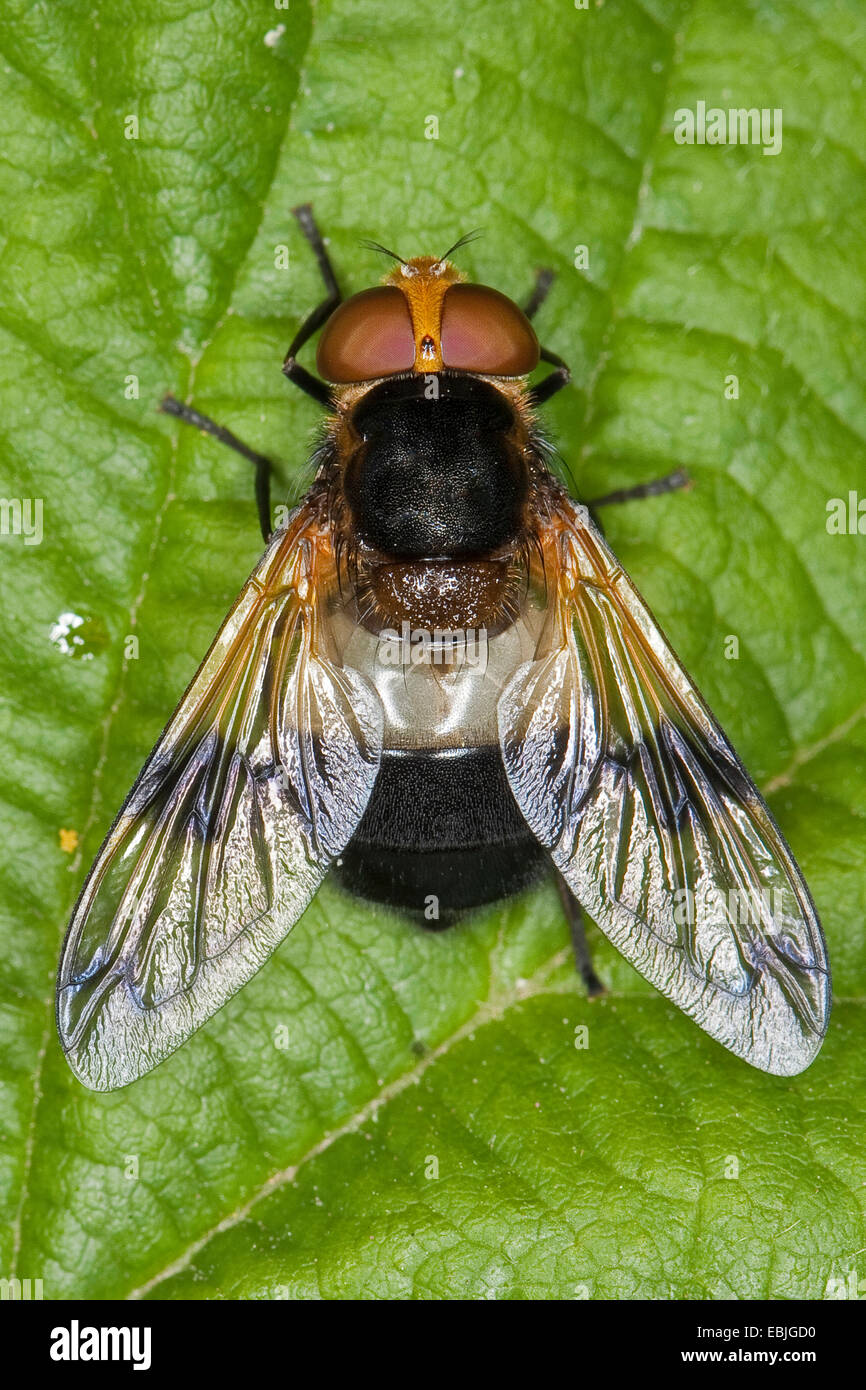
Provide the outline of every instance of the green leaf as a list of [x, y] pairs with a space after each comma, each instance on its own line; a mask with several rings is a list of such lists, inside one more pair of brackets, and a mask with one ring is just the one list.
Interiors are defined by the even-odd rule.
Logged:
[[[45, 1297], [448, 1297], [823, 1298], [830, 1280], [864, 1277], [866, 1156], [866, 575], [862, 536], [827, 532], [827, 500], [866, 495], [864, 74], [866, 46], [859, 0], [817, 0], [807, 8], [771, 0], [610, 0], [581, 11], [565, 3], [439, 4], [409, 13], [384, 3], [125, 0], [99, 10], [7, 0], [0, 21], [3, 152], [0, 258], [2, 496], [43, 500], [43, 543], [0, 535], [3, 679], [0, 1157], [0, 1274], [43, 1279]], [[544, 414], [583, 498], [687, 466], [693, 491], [609, 510], [607, 534], [763, 787], [808, 877], [826, 927], [838, 994], [827, 1043], [811, 1070], [793, 1081], [761, 1075], [727, 1054], [653, 993], [593, 930], [597, 966], [612, 992], [590, 1005], [575, 979], [552, 886], [436, 935], [324, 889], [272, 961], [203, 1031], [153, 1074], [120, 1094], [90, 1095], [68, 1073], [53, 1030], [53, 977], [64, 924], [102, 835], [260, 550], [246, 462], [155, 412], [164, 391], [188, 397], [279, 463], [284, 496], [303, 490], [318, 412], [281, 378], [282, 352], [321, 288], [290, 208], [313, 201], [347, 291], [375, 282], [383, 265], [357, 242], [369, 235], [410, 254], [439, 249], [476, 225], [487, 232], [460, 255], [469, 274], [521, 299], [541, 264], [559, 273], [539, 321], [544, 340], [572, 364], [574, 384]], [[675, 112], [697, 104], [783, 109], [783, 149], [676, 143]]]

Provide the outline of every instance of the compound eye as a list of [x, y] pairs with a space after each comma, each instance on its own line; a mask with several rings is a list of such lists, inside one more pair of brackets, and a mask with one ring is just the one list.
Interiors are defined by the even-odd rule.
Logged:
[[352, 296], [338, 307], [326, 322], [317, 347], [317, 367], [323, 377], [334, 384], [369, 380], [412, 369], [415, 359], [414, 335], [407, 300], [400, 290], [392, 286], [370, 288]]
[[445, 293], [441, 331], [442, 358], [446, 367], [493, 375], [520, 376], [529, 373], [539, 362], [539, 344], [530, 322], [516, 304], [498, 291], [482, 285], [460, 283], [450, 286]]

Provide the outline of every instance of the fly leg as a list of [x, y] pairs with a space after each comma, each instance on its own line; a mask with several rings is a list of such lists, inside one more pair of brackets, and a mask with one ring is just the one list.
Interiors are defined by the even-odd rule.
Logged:
[[537, 271], [534, 287], [529, 297], [523, 306], [523, 311], [527, 318], [532, 319], [547, 297], [555, 277], [555, 272], [549, 268], [542, 268]]
[[553, 370], [529, 392], [529, 400], [530, 406], [534, 407], [542, 404], [548, 400], [568, 383], [571, 377], [570, 368], [560, 356], [542, 347], [540, 353], [540, 360], [553, 366]]
[[668, 474], [645, 483], [622, 489], [616, 490], [602, 496], [590, 500], [587, 505], [592, 508], [663, 495], [678, 490], [689, 490], [693, 485], [693, 481], [685, 469], [680, 468]]
[[[529, 399], [531, 406], [538, 406], [548, 400], [568, 383], [571, 374], [568, 366], [560, 356], [542, 347], [540, 351], [540, 360], [553, 366], [554, 370], [529, 392]], [[548, 268], [542, 268], [536, 274], [535, 286], [522, 309], [528, 318], [532, 319], [547, 297], [556, 273]]]
[[[630, 488], [620, 489], [590, 501], [587, 505], [591, 508], [661, 495], [677, 490], [689, 488], [694, 484], [685, 469], [678, 469], [666, 476]], [[540, 351], [540, 360], [553, 366], [554, 370], [529, 392], [529, 398], [531, 406], [537, 406], [548, 400], [570, 381], [570, 369], [562, 358], [543, 347]], [[522, 308], [528, 319], [532, 319], [547, 297], [556, 273], [547, 267], [537, 271], [534, 288]]]
[[588, 998], [596, 998], [606, 993], [606, 988], [595, 972], [586, 938], [581, 907], [562, 875], [556, 872], [556, 883], [569, 927], [577, 968], [586, 989]]
[[192, 407], [179, 401], [170, 394], [164, 397], [159, 408], [163, 413], [169, 414], [209, 434], [241, 455], [255, 466], [255, 493], [258, 515], [263, 537], [266, 542], [270, 539], [271, 531], [270, 492], [271, 478], [274, 468], [271, 460], [248, 447], [227, 428], [218, 424]]
[[[331, 392], [327, 385], [295, 362], [295, 355], [309, 338], [324, 322], [342, 299], [330, 260], [309, 203], [293, 209], [303, 233], [313, 250], [320, 268], [327, 292], [325, 299], [315, 308], [301, 326], [290, 346], [282, 369], [287, 378], [323, 405], [330, 407], [332, 403]], [[193, 408], [167, 394], [160, 406], [160, 410], [200, 429], [234, 450], [253, 464], [255, 469], [255, 495], [261, 531], [266, 543], [271, 537], [270, 487], [274, 468], [271, 460], [250, 448], [229, 430]]]
[[317, 305], [303, 322], [288, 349], [282, 369], [287, 378], [326, 408], [331, 408], [333, 404], [332, 393], [327, 384], [296, 362], [297, 354], [307, 341], [324, 323], [341, 301], [342, 297], [334, 271], [310, 204], [304, 204], [292, 209], [304, 236], [314, 252], [326, 289], [325, 298]]
[[605, 530], [597, 511], [599, 507], [618, 504], [625, 502], [664, 495], [679, 490], [689, 490], [693, 485], [693, 481], [685, 469], [678, 469], [669, 474], [642, 484], [616, 490], [597, 498], [591, 499], [585, 504], [593, 520], [604, 536]]

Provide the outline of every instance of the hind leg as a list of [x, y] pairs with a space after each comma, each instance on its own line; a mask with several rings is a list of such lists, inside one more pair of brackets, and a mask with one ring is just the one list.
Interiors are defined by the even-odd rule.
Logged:
[[598, 997], [606, 993], [606, 988], [595, 972], [586, 938], [581, 907], [562, 875], [557, 872], [556, 877], [557, 886], [570, 931], [577, 969], [585, 986], [589, 998]]

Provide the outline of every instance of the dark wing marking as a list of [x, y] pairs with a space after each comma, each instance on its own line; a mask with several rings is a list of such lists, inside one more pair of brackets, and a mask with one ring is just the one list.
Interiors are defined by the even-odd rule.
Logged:
[[330, 541], [310, 510], [303, 506], [271, 542], [140, 775], [96, 860], [71, 919], [61, 958], [57, 994], [58, 1031], [72, 1069], [85, 1084], [101, 1091], [125, 1085], [157, 1065], [230, 998], [262, 965], [306, 907], [334, 857], [344, 848], [362, 816], [378, 770], [384, 716], [371, 685], [333, 655], [323, 597], [334, 577]]
[[553, 592], [536, 658], [520, 668], [499, 702], [500, 741], [511, 788], [529, 825], [588, 912], [627, 959], [652, 983], [723, 1045], [758, 1068], [780, 1075], [797, 1074], [813, 1060], [827, 1028], [831, 985], [823, 936], [808, 889], [771, 813], [637, 593], [583, 508], [561, 501], [545, 538], [545, 568]]

